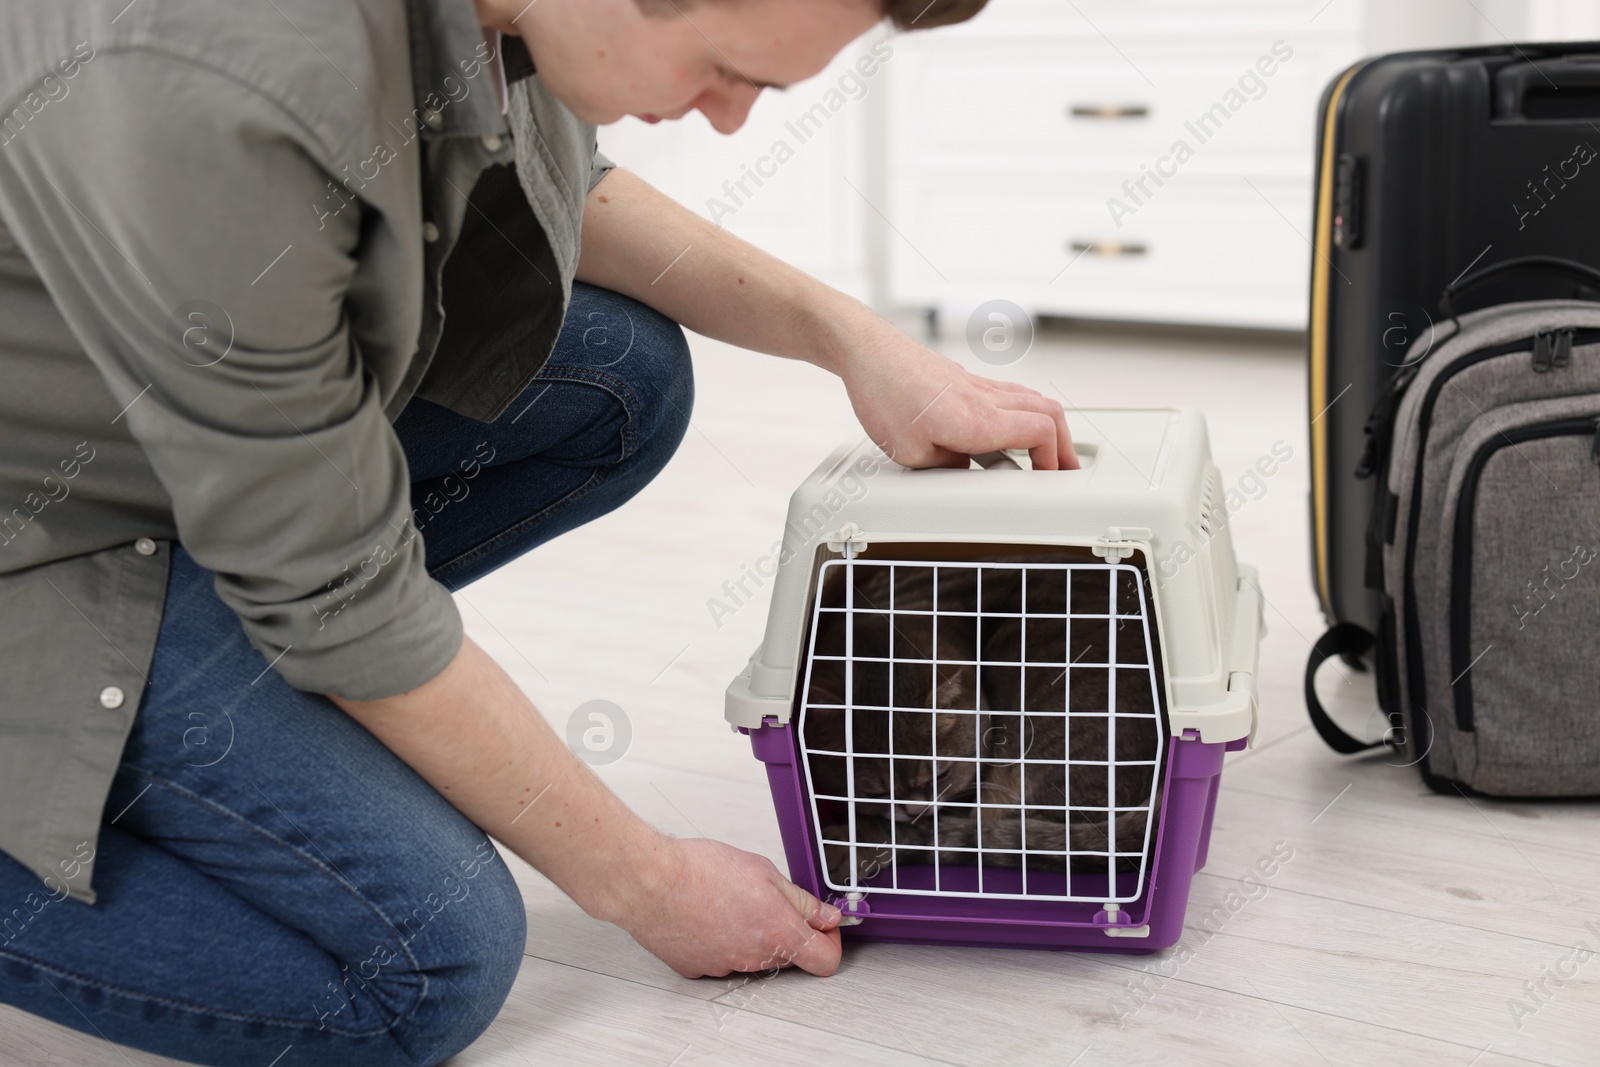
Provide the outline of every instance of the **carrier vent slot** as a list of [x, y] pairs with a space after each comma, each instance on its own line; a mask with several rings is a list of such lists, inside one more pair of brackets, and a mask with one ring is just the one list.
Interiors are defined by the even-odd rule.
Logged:
[[1200, 515], [1198, 519], [1198, 527], [1208, 539], [1213, 532], [1212, 517], [1216, 499], [1220, 493], [1220, 476], [1217, 468], [1211, 467], [1208, 471], [1203, 484], [1203, 490], [1200, 505]]

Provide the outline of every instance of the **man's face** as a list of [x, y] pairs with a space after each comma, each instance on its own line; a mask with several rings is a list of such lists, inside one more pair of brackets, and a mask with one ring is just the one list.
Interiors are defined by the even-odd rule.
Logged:
[[646, 16], [634, 0], [546, 0], [526, 7], [514, 26], [503, 24], [498, 28], [522, 34], [545, 87], [580, 119], [602, 126], [630, 114], [649, 122], [678, 118], [698, 109], [720, 133], [732, 133], [742, 125], [762, 88], [789, 85], [819, 73], [843, 48], [882, 19], [878, 0], [706, 0], [686, 5], [683, 0], [660, 0], [666, 13]]

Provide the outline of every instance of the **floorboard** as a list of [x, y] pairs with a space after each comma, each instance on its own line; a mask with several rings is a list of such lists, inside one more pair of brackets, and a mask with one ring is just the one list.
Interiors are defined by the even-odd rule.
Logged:
[[[528, 865], [510, 857], [530, 913], [527, 958], [514, 993], [484, 1036], [455, 1062], [476, 1067], [546, 1064], [1033, 1064], [1122, 1067], [1146, 1064], [1422, 1065], [1426, 1067], [1588, 1067], [1600, 1032], [1600, 963], [1587, 956], [1575, 975], [1529, 999], [1528, 989], [1583, 945], [1600, 951], [1600, 812], [1583, 803], [1523, 804], [1432, 795], [1395, 757], [1340, 758], [1324, 748], [1303, 717], [1300, 672], [1322, 624], [1308, 579], [1304, 370], [1299, 346], [1283, 342], [1046, 330], [1021, 364], [979, 370], [1032, 383], [1077, 410], [1094, 406], [1192, 404], [1204, 409], [1226, 486], [1281, 440], [1293, 455], [1229, 520], [1240, 558], [1260, 567], [1268, 630], [1261, 651], [1261, 716], [1254, 748], [1228, 757], [1207, 868], [1195, 878], [1181, 946], [1154, 957], [854, 944], [838, 976], [682, 980], [619, 931], [589, 918]], [[761, 639], [770, 589], [743, 576], [780, 535], [788, 494], [834, 444], [860, 434], [840, 384], [807, 366], [759, 357], [696, 339], [697, 399], [693, 427], [668, 469], [625, 508], [547, 545], [460, 593], [466, 627], [532, 695], [559, 731], [579, 704], [601, 698], [622, 708], [633, 737], [623, 757], [597, 771], [628, 803], [671, 834], [714, 836], [783, 862], [762, 766], [722, 720], [722, 691]], [[164, 1064], [0, 1007], [0, 1065], [88, 1067]], [[1321, 680], [1353, 729], [1373, 728], [1369, 679], [1353, 674]], [[1281, 841], [1294, 855], [1265, 878], [1256, 863]], [[734, 608], [715, 619], [712, 597]]]

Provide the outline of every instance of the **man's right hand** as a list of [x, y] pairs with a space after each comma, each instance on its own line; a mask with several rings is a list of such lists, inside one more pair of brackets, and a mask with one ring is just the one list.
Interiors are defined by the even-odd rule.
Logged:
[[331, 698], [478, 825], [546, 875], [591, 916], [616, 923], [680, 974], [692, 977], [764, 970], [793, 964], [819, 976], [834, 973], [840, 961], [839, 911], [786, 880], [768, 859], [714, 841], [665, 837], [627, 808], [559, 738], [517, 685], [469, 636], [442, 673], [413, 691], [373, 702]]
[[660, 878], [640, 882], [643, 892], [612, 919], [644, 947], [684, 977], [721, 976], [733, 972], [755, 972], [793, 965], [820, 976], [832, 975], [840, 964], [839, 908], [824, 903], [783, 876], [769, 859], [714, 840], [666, 838]]

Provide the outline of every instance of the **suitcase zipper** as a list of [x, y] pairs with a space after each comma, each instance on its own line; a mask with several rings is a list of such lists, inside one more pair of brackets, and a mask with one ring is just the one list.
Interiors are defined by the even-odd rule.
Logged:
[[1451, 587], [1460, 604], [1452, 602], [1450, 608], [1450, 661], [1455, 680], [1452, 684], [1457, 729], [1466, 733], [1474, 730], [1470, 669], [1475, 662], [1471, 644], [1471, 621], [1473, 524], [1479, 480], [1488, 460], [1502, 448], [1532, 440], [1562, 436], [1591, 436], [1590, 457], [1600, 466], [1600, 417], [1584, 416], [1567, 418], [1513, 428], [1486, 442], [1474, 453], [1465, 473], [1454, 522], [1454, 540], [1451, 564]]
[[[1409, 665], [1408, 677], [1411, 703], [1417, 707], [1426, 707], [1425, 690], [1420, 641], [1418, 634], [1415, 598], [1411, 593], [1422, 494], [1423, 468], [1426, 455], [1427, 433], [1434, 407], [1445, 383], [1456, 374], [1488, 359], [1532, 349], [1537, 343], [1537, 335], [1477, 350], [1460, 358], [1431, 382], [1418, 410], [1419, 439], [1416, 454], [1408, 516], [1408, 530], [1402, 570], [1401, 591], [1405, 600], [1405, 648], [1400, 651]], [[1568, 348], [1600, 340], [1600, 329], [1590, 328], [1573, 332]]]

